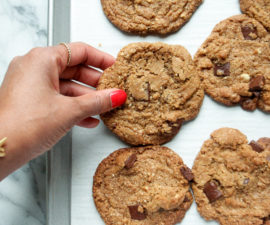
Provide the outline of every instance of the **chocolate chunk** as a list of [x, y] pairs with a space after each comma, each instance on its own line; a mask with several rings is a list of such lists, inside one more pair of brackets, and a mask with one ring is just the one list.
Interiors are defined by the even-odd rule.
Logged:
[[249, 111], [253, 111], [257, 108], [257, 104], [258, 100], [257, 98], [252, 99], [250, 98], [242, 97], [240, 101], [240, 104], [243, 109]]
[[[146, 219], [147, 215], [146, 209], [145, 209], [140, 205], [136, 205], [132, 206], [128, 206], [129, 211], [131, 218], [131, 219], [138, 220], [142, 220]], [[141, 211], [143, 212], [140, 212]]]
[[137, 159], [137, 158], [136, 154], [133, 154], [131, 155], [126, 159], [125, 164], [125, 168], [128, 169], [132, 168], [134, 164]]
[[214, 181], [210, 181], [208, 182], [204, 185], [204, 189], [203, 190], [210, 202], [211, 203], [217, 200], [223, 196], [222, 192], [219, 189], [218, 191], [218, 186]]
[[250, 111], [254, 111], [257, 107], [258, 100], [261, 93], [259, 92], [254, 92], [253, 91], [252, 96], [248, 97], [241, 97], [240, 102], [241, 107], [245, 110]]
[[259, 98], [261, 93], [262, 92], [253, 92], [252, 95], [251, 99], [252, 97], [252, 99], [257, 98]]
[[260, 144], [253, 140], [248, 144], [251, 146], [253, 150], [259, 153], [262, 153], [260, 152], [264, 151], [264, 149]]
[[229, 76], [230, 74], [230, 63], [228, 62], [229, 63], [221, 64], [222, 63], [215, 64], [214, 69], [214, 75], [217, 76]]
[[[245, 25], [247, 26], [241, 27], [241, 29], [242, 33], [245, 40], [255, 40], [257, 37], [257, 29], [254, 27], [249, 26]], [[255, 34], [253, 36], [249, 35], [251, 34]]]
[[249, 87], [249, 91], [253, 92], [262, 91], [263, 89], [264, 84], [265, 86], [265, 80], [264, 76], [256, 76], [258, 77], [253, 77], [250, 82]]
[[161, 213], [165, 211], [163, 208], [159, 208], [158, 212]]
[[270, 216], [263, 218], [263, 222], [265, 222], [263, 224], [265, 225], [269, 225], [270, 223]]
[[183, 201], [183, 202], [187, 202], [191, 200], [189, 199], [186, 195]]
[[180, 170], [182, 174], [185, 178], [186, 180], [191, 181], [194, 179], [194, 176], [191, 170], [192, 169], [190, 169], [187, 167], [181, 167]]
[[245, 178], [243, 182], [244, 185], [248, 184], [250, 180], [249, 178]]
[[258, 141], [258, 143], [262, 145], [265, 149], [269, 149], [268, 148], [270, 149], [270, 138], [264, 137], [262, 139], [261, 137]]

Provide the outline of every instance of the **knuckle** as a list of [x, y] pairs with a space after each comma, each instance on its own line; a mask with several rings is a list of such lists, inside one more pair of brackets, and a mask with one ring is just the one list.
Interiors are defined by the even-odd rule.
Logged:
[[82, 46], [87, 45], [85, 42], [80, 41], [73, 43], [78, 46]]
[[41, 47], [36, 47], [32, 49], [31, 49], [28, 54], [33, 57], [39, 56], [42, 52], [43, 48]]
[[94, 108], [93, 113], [95, 115], [96, 115], [100, 113], [102, 113], [104, 106], [103, 108], [103, 104], [102, 97], [98, 94], [96, 94], [95, 97], [95, 103], [93, 107]]
[[79, 117], [81, 117], [81, 115], [86, 116], [88, 116], [89, 112], [89, 108], [88, 104], [84, 101], [83, 101], [79, 98], [73, 98], [73, 106], [74, 104], [73, 108], [76, 110], [74, 110]]
[[59, 71], [63, 71], [64, 70], [64, 66], [61, 54], [57, 53], [59, 52], [53, 51], [49, 51], [47, 56], [48, 62], [49, 64], [57, 67]]
[[11, 60], [10, 65], [12, 65], [16, 64], [20, 61], [21, 57], [22, 56], [16, 56]]

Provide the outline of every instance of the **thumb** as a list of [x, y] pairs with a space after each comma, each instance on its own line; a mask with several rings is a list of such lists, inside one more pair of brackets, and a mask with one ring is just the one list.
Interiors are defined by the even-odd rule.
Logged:
[[78, 106], [77, 109], [78, 109], [79, 117], [84, 118], [100, 114], [110, 110], [117, 107], [121, 105], [126, 101], [127, 95], [124, 90], [114, 89], [103, 89], [105, 90], [100, 90], [91, 92], [89, 93], [75, 98], [75, 100]]

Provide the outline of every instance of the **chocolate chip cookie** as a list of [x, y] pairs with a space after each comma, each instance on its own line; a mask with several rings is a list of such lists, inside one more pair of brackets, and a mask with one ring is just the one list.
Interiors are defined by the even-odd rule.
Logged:
[[249, 225], [270, 224], [270, 204], [270, 138], [262, 138], [257, 141], [252, 141], [248, 143], [246, 136], [236, 129], [226, 128], [222, 128], [213, 132], [210, 139], [204, 142], [203, 146], [196, 159], [193, 166], [192, 171], [194, 175], [194, 180], [192, 187], [198, 210], [203, 217], [207, 220], [216, 220], [222, 225], [229, 225], [233, 224], [244, 225]]
[[123, 106], [101, 115], [101, 118], [107, 127], [120, 137], [124, 141], [132, 145], [139, 145], [162, 144], [171, 140], [178, 132], [183, 122], [195, 118], [199, 111], [204, 95], [200, 79], [190, 55], [184, 47], [175, 45], [174, 46], [161, 43], [133, 43], [123, 48], [120, 52], [114, 65], [106, 70], [100, 79], [97, 89], [116, 88], [123, 89], [127, 94], [127, 100]]
[[193, 175], [190, 169], [184, 165], [183, 161], [178, 155], [168, 148], [159, 146], [147, 146], [149, 147], [130, 148], [126, 148], [115, 151], [102, 161], [98, 167], [94, 177], [93, 190], [93, 195], [96, 206], [101, 216], [106, 224], [131, 225], [139, 224], [156, 225], [156, 224], [171, 225], [181, 221], [192, 203], [193, 199], [189, 189], [189, 181], [193, 180]]
[[109, 20], [116, 26], [120, 29], [126, 32], [144, 34], [154, 33], [161, 34], [165, 34], [176, 31], [188, 21], [194, 12], [197, 8], [202, 2], [202, 0], [173, 0], [169, 1], [165, 0], [101, 0], [104, 12]]
[[203, 85], [207, 94], [217, 101], [229, 106], [237, 104], [241, 105], [244, 110], [254, 111], [257, 107], [266, 112], [270, 113], [270, 35], [260, 23], [255, 20], [244, 15], [238, 15], [225, 20], [218, 24], [208, 38], [199, 49], [194, 59], [203, 80]]
[[240, 0], [240, 6], [243, 13], [245, 13], [251, 17], [255, 18], [257, 20], [263, 24], [269, 31], [270, 29], [270, 0]]

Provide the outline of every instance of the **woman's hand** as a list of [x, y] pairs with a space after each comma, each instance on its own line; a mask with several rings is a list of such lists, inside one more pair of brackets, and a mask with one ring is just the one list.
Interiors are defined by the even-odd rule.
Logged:
[[126, 96], [124, 91], [113, 89], [98, 91], [74, 82], [74, 80], [93, 87], [97, 85], [101, 72], [88, 66], [92, 66], [103, 70], [112, 65], [115, 61], [113, 57], [94, 48], [83, 43], [71, 43], [69, 46], [71, 50], [71, 60], [69, 66], [67, 66], [68, 56], [67, 48], [63, 45], [52, 47], [34, 49], [24, 56], [17, 57], [11, 62], [0, 90], [0, 139], [7, 136], [6, 149], [6, 157], [0, 160], [0, 180], [13, 171], [31, 159], [43, 153], [50, 148], [76, 124], [85, 127], [92, 128], [97, 126], [99, 121], [91, 116], [107, 111], [124, 103]]

